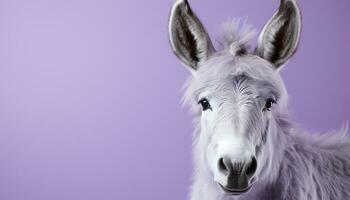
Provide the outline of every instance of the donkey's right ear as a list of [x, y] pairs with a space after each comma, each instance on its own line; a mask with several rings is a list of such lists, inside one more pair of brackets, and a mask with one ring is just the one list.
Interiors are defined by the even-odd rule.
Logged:
[[190, 6], [186, 0], [176, 0], [173, 6], [170, 14], [169, 25], [169, 35], [172, 48], [177, 57], [186, 65], [192, 69], [197, 70], [200, 63], [205, 60], [215, 51], [207, 32], [195, 13], [191, 10]]

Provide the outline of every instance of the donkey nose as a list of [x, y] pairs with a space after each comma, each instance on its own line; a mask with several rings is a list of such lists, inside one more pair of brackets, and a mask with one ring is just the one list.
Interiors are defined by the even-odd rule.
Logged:
[[245, 191], [250, 188], [251, 185], [253, 180], [252, 178], [254, 175], [256, 171], [257, 167], [257, 162], [255, 157], [252, 157], [251, 161], [247, 162], [235, 162], [230, 159], [226, 158], [220, 158], [218, 162], [218, 170], [222, 177], [226, 179], [227, 180], [226, 185], [220, 185], [227, 190], [233, 192], [240, 192]]
[[245, 175], [249, 177], [249, 178], [253, 176], [257, 168], [257, 162], [255, 157], [253, 157], [251, 161], [248, 163], [238, 162], [234, 162], [234, 164], [231, 160], [224, 158], [220, 158], [218, 162], [218, 168], [221, 173], [226, 176], [232, 176], [230, 175], [236, 176], [234, 175], [238, 176]]

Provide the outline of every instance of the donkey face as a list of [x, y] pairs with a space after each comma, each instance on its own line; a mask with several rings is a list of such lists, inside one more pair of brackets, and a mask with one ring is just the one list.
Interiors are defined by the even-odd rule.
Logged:
[[250, 32], [243, 30], [243, 37], [238, 37], [229, 33], [225, 34], [224, 48], [219, 51], [215, 50], [204, 27], [191, 9], [186, 0], [177, 0], [172, 8], [169, 27], [171, 45], [178, 58], [189, 68], [193, 75], [185, 95], [185, 100], [192, 103], [194, 109], [200, 113], [200, 121], [195, 143], [196, 147], [196, 162], [198, 168], [203, 169], [210, 178], [209, 182], [215, 183], [226, 194], [238, 195], [249, 191], [255, 182], [264, 180], [264, 174], [268, 174], [272, 169], [275, 161], [270, 147], [276, 144], [269, 143], [275, 135], [270, 134], [276, 125], [274, 118], [287, 103], [286, 91], [277, 70], [295, 53], [299, 38], [301, 25], [299, 10], [296, 3], [292, 0], [282, 0], [279, 8], [273, 17], [269, 20], [261, 34], [255, 52], [248, 52], [245, 43]]

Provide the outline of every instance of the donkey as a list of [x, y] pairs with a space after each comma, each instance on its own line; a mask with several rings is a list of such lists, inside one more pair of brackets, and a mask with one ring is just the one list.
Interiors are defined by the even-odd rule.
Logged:
[[194, 136], [194, 164], [195, 169], [190, 200], [227, 200], [231, 199], [278, 200], [350, 200], [350, 140], [347, 134], [347, 126], [337, 133], [319, 134], [307, 134], [291, 121], [288, 112], [288, 94], [279, 73], [280, 69], [296, 51], [300, 37], [301, 27], [301, 17], [299, 8], [295, 0], [281, 0], [279, 8], [263, 28], [254, 51], [250, 50], [247, 42], [252, 38], [253, 30], [250, 26], [234, 21], [225, 25], [224, 35], [219, 48], [215, 49], [206, 30], [186, 0], [176, 0], [172, 8], [169, 21], [169, 33], [172, 50], [184, 65], [188, 67], [192, 75], [186, 86], [184, 102], [191, 105], [192, 110], [197, 114], [197, 126]]

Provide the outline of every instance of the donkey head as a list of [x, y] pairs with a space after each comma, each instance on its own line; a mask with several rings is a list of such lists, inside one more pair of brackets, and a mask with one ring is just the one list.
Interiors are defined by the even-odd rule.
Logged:
[[207, 175], [212, 183], [216, 184], [226, 194], [233, 194], [238, 195], [249, 191], [253, 184], [259, 181], [266, 181], [280, 161], [275, 157], [274, 146], [279, 145], [274, 143], [278, 137], [276, 131], [278, 125], [276, 116], [280, 115], [287, 104], [287, 94], [283, 83], [278, 72], [280, 67], [293, 55], [297, 47], [301, 28], [301, 21], [299, 9], [294, 0], [282, 0], [279, 8], [263, 29], [259, 37], [255, 51], [250, 52], [246, 46], [248, 31], [243, 31], [242, 37], [228, 33], [224, 36], [223, 49], [216, 51], [204, 27], [190, 7], [186, 0], [176, 0], [172, 9], [169, 24], [169, 31], [172, 48], [178, 58], [191, 71], [193, 76], [189, 82], [185, 96], [186, 101], [192, 103], [194, 110], [198, 112], [199, 118], [198, 132], [195, 138], [195, 159], [197, 167]]

